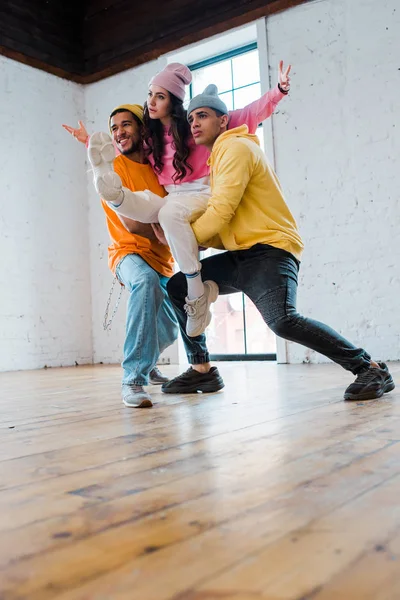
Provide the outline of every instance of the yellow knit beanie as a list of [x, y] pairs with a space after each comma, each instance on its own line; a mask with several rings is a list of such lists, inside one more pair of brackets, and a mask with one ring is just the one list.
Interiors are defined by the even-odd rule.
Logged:
[[[134, 115], [139, 119], [142, 124], [143, 122], [143, 108], [141, 105], [135, 104], [124, 104], [114, 108], [111, 114], [112, 114], [117, 110], [121, 110], [125, 109], [125, 110], [130, 112]], [[111, 115], [109, 118], [109, 128], [111, 132]]]

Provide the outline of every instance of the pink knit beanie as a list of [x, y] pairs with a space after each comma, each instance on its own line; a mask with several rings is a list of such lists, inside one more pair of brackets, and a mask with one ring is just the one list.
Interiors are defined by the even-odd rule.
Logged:
[[165, 89], [183, 102], [185, 95], [185, 86], [189, 84], [192, 80], [192, 76], [190, 70], [185, 65], [178, 63], [172, 63], [164, 67], [166, 68], [153, 77], [148, 85], [156, 85]]

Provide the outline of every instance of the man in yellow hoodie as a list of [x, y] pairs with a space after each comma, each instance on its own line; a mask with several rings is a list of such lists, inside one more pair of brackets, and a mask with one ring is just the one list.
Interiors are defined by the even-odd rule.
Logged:
[[[218, 284], [221, 295], [241, 290], [253, 301], [268, 326], [279, 336], [298, 343], [321, 353], [358, 377], [346, 390], [344, 396], [345, 400], [374, 399], [394, 389], [394, 383], [386, 365], [371, 360], [371, 356], [362, 348], [357, 348], [328, 326], [300, 315], [296, 309], [298, 274], [303, 246], [295, 220], [286, 204], [279, 182], [259, 145], [257, 136], [249, 135], [247, 125], [228, 130], [228, 110], [218, 95], [216, 86], [210, 84], [201, 95], [194, 97], [188, 108], [188, 118], [195, 142], [207, 147], [211, 153], [209, 160], [212, 194], [206, 212], [191, 225], [199, 245], [228, 251], [202, 260], [202, 280], [213, 280]], [[188, 337], [185, 332], [186, 313], [190, 311], [191, 317], [195, 318], [197, 305], [186, 299], [185, 276], [178, 272], [169, 282], [167, 288], [177, 314], [191, 369], [162, 386], [165, 393], [192, 393], [196, 391], [216, 391], [224, 385], [216, 367], [211, 367], [204, 334], [195, 338]]]

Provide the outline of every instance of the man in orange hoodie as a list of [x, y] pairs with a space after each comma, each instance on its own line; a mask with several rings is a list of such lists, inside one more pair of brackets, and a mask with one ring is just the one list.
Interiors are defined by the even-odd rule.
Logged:
[[[161, 384], [169, 381], [159, 371], [156, 365], [159, 355], [176, 340], [178, 333], [177, 321], [166, 290], [166, 285], [173, 272], [173, 260], [168, 247], [159, 243], [151, 225], [141, 223], [118, 215], [102, 200], [102, 205], [106, 215], [106, 221], [111, 240], [108, 250], [110, 269], [130, 293], [127, 307], [126, 334], [124, 349], [122, 391], [122, 400], [127, 407], [152, 407], [151, 397], [142, 387], [148, 384]], [[143, 120], [143, 111], [142, 106], [127, 104], [118, 107], [110, 114], [109, 125], [115, 143], [120, 153], [114, 162], [114, 170], [120, 177], [124, 186], [133, 191], [141, 191], [148, 189], [160, 196], [166, 195], [144, 154], [141, 135]], [[88, 135], [81, 122], [79, 130], [65, 125], [64, 128], [80, 141], [86, 143]]]

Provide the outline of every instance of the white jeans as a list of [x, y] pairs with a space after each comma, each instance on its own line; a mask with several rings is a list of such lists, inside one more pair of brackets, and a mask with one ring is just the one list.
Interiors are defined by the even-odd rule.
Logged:
[[205, 212], [211, 194], [209, 179], [205, 179], [175, 185], [165, 186], [169, 196], [162, 198], [148, 190], [137, 192], [133, 192], [126, 188], [122, 188], [124, 193], [124, 200], [118, 207], [109, 202], [110, 207], [117, 213], [128, 218], [144, 223], [160, 223], [173, 255], [183, 273], [191, 274], [201, 270], [201, 265], [198, 259], [198, 244], [190, 224]]

